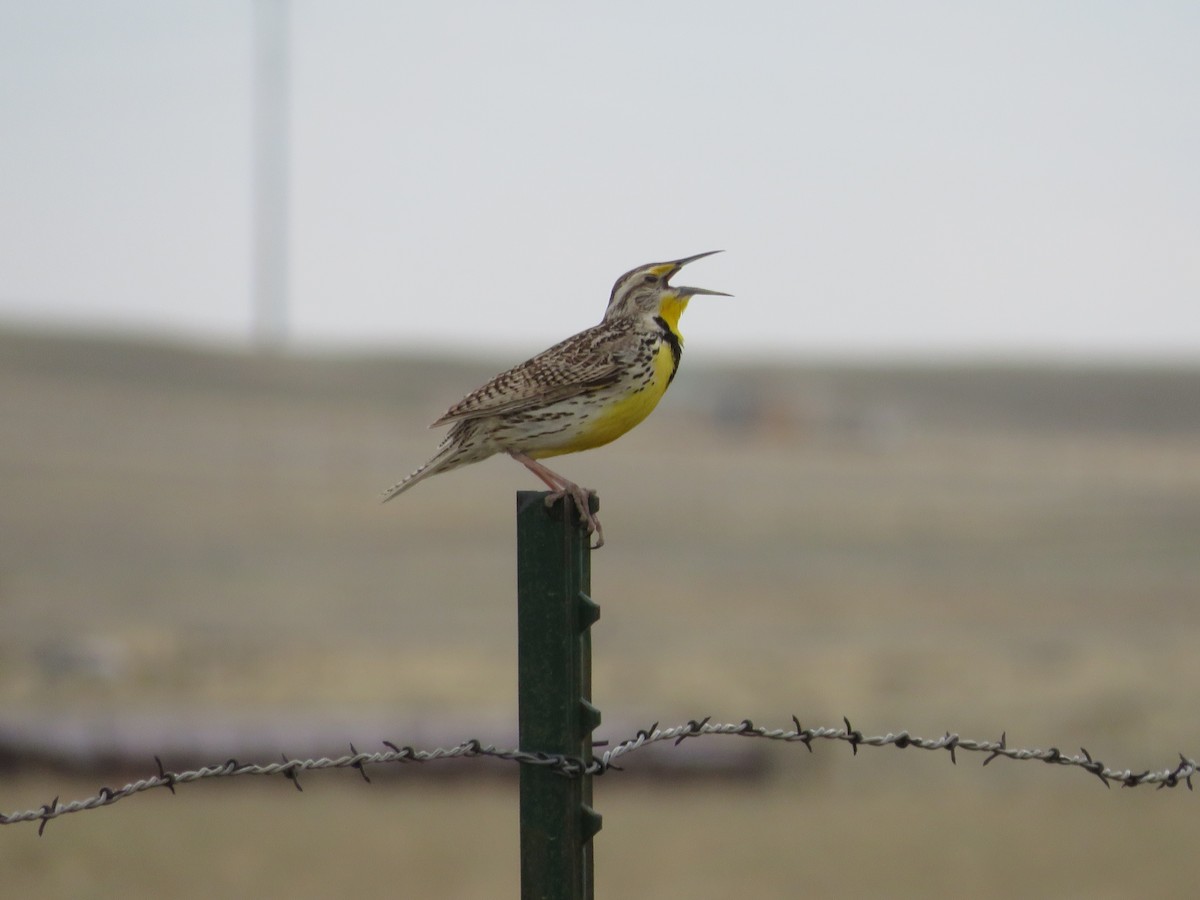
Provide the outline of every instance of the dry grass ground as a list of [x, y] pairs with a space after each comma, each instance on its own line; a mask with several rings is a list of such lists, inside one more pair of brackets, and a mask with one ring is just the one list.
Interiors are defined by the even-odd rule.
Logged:
[[[835, 724], [846, 714], [863, 730], [993, 737], [1006, 728], [1011, 744], [1078, 748], [1132, 768], [1169, 765], [1176, 750], [1200, 753], [1193, 690], [1200, 669], [1200, 370], [705, 368], [685, 365], [676, 388], [649, 423], [606, 451], [560, 460], [562, 470], [600, 489], [608, 545], [594, 559], [596, 700], [609, 723], [679, 722], [693, 717]], [[520, 467], [499, 459], [433, 480], [383, 508], [376, 493], [429, 456], [438, 436], [423, 426], [496, 367], [379, 359], [266, 359], [181, 348], [0, 334], [0, 721], [61, 721], [131, 709], [188, 723], [223, 715], [394, 713], [395, 721], [509, 722], [515, 713], [513, 490], [532, 488]], [[772, 749], [773, 775], [763, 783], [630, 783], [606, 776], [596, 794], [606, 824], [597, 842], [599, 894], [717, 897], [835, 891], [847, 895], [1188, 896], [1200, 868], [1190, 850], [1195, 798], [1185, 792], [1106, 791], [1086, 774], [933, 755], [827, 746]], [[431, 785], [409, 779], [368, 787], [341, 773], [307, 778], [303, 795], [284, 783], [207, 784], [53, 822], [41, 840], [26, 826], [0, 830], [0, 865], [15, 896], [515, 896], [516, 787], [492, 782]], [[89, 793], [115, 776], [11, 776], [0, 777], [0, 807], [7, 811]], [[383, 736], [346, 734], [361, 747]]]
[[[1141, 898], [1193, 896], [1200, 864], [1194, 851], [1195, 796], [1115, 791], [1039, 769], [1000, 773], [904, 756], [886, 766], [894, 782], [859, 784], [849, 767], [827, 784], [785, 780], [773, 787], [747, 788], [722, 783], [649, 791], [603, 780], [596, 799], [606, 819], [597, 843], [598, 897], [684, 897], [711, 900], [748, 896], [941, 897]], [[356, 783], [356, 774], [308, 778], [302, 795], [285, 783], [233, 782], [190, 789], [175, 797], [157, 793], [101, 811], [52, 822], [40, 841], [32, 827], [6, 829], [0, 844], [6, 891], [12, 896], [92, 898], [329, 897], [491, 898], [519, 896], [516, 789], [469, 783], [390, 789]], [[95, 782], [56, 779], [9, 784], [5, 795], [92, 792]], [[919, 792], [907, 784], [914, 769], [930, 769]], [[879, 767], [878, 758], [868, 758], [854, 768]]]

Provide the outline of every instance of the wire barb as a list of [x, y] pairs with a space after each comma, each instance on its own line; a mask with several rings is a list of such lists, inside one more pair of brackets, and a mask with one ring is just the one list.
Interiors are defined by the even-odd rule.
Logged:
[[846, 729], [846, 738], [850, 743], [853, 755], [857, 756], [858, 745], [863, 742], [863, 737], [862, 733], [853, 729], [847, 716], [842, 718]]
[[43, 805], [42, 810], [41, 821], [38, 830], [38, 837], [41, 837], [44, 833], [46, 825], [50, 819], [58, 815], [58, 809], [59, 795], [55, 795], [57, 796], [48, 804]]
[[158, 776], [161, 781], [163, 786], [169, 789], [173, 796], [175, 794], [175, 776], [171, 773], [165, 771], [161, 758], [156, 754], [154, 758], [158, 768]]
[[355, 761], [351, 763], [352, 767], [356, 769], [366, 783], [370, 784], [371, 781], [365, 770], [364, 762], [353, 743], [349, 743], [351, 754], [355, 757]]
[[292, 782], [298, 791], [303, 792], [303, 788], [298, 779], [296, 769], [302, 765], [299, 761], [289, 761], [286, 755], [281, 753], [281, 758], [284, 764], [280, 771], [283, 776]]
[[1000, 740], [993, 751], [983, 763], [984, 767], [991, 763], [994, 759], [1002, 755], [1006, 755], [1004, 752], [1006, 748], [1006, 732], [1002, 732]]

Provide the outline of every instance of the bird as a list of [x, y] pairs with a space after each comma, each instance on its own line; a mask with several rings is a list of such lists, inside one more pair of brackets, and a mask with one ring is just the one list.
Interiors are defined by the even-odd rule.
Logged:
[[677, 373], [684, 345], [678, 322], [691, 297], [699, 295], [732, 296], [721, 291], [670, 285], [670, 281], [684, 266], [721, 251], [711, 251], [671, 261], [645, 264], [628, 271], [615, 281], [601, 321], [498, 375], [457, 402], [429, 427], [451, 426], [432, 459], [384, 492], [381, 503], [389, 501], [428, 477], [503, 453], [521, 463], [551, 489], [546, 505], [570, 495], [590, 537], [595, 534], [594, 550], [604, 545], [603, 529], [590, 503], [591, 492], [539, 463], [539, 459], [587, 450], [610, 443], [643, 421], [655, 408]]

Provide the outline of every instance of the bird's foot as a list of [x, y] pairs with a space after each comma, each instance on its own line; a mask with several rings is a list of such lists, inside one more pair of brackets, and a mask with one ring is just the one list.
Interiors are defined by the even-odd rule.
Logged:
[[546, 505], [550, 506], [566, 496], [570, 497], [579, 513], [581, 522], [586, 524], [588, 535], [596, 535], [596, 542], [590, 546], [594, 550], [603, 546], [605, 542], [601, 525], [597, 515], [591, 511], [591, 498], [595, 496], [594, 492], [571, 482], [564, 482], [562, 488], [546, 495]]
[[508, 449], [509, 455], [530, 470], [545, 484], [553, 490], [546, 497], [546, 507], [551, 506], [560, 499], [570, 496], [580, 514], [580, 521], [586, 524], [589, 535], [596, 534], [596, 543], [591, 545], [591, 549], [598, 549], [604, 545], [603, 532], [598, 518], [591, 510], [591, 499], [594, 493], [577, 485], [518, 450]]

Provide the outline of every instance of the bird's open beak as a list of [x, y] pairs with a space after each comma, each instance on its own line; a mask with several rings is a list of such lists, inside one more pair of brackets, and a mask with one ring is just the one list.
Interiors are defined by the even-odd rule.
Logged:
[[685, 296], [706, 295], [732, 297], [734, 295], [724, 292], [696, 287], [684, 286], [673, 286], [673, 288], [679, 296]]
[[[681, 286], [672, 286], [680, 297], [700, 295], [727, 296], [733, 296], [724, 292], [695, 287]], [[674, 261], [672, 270], [667, 277], [668, 280], [684, 266], [695, 261], [724, 251], [717, 250], [705, 252]]]
[[678, 271], [678, 269], [697, 260], [722, 252], [720, 249], [716, 251], [709, 251], [674, 261], [675, 270]]

